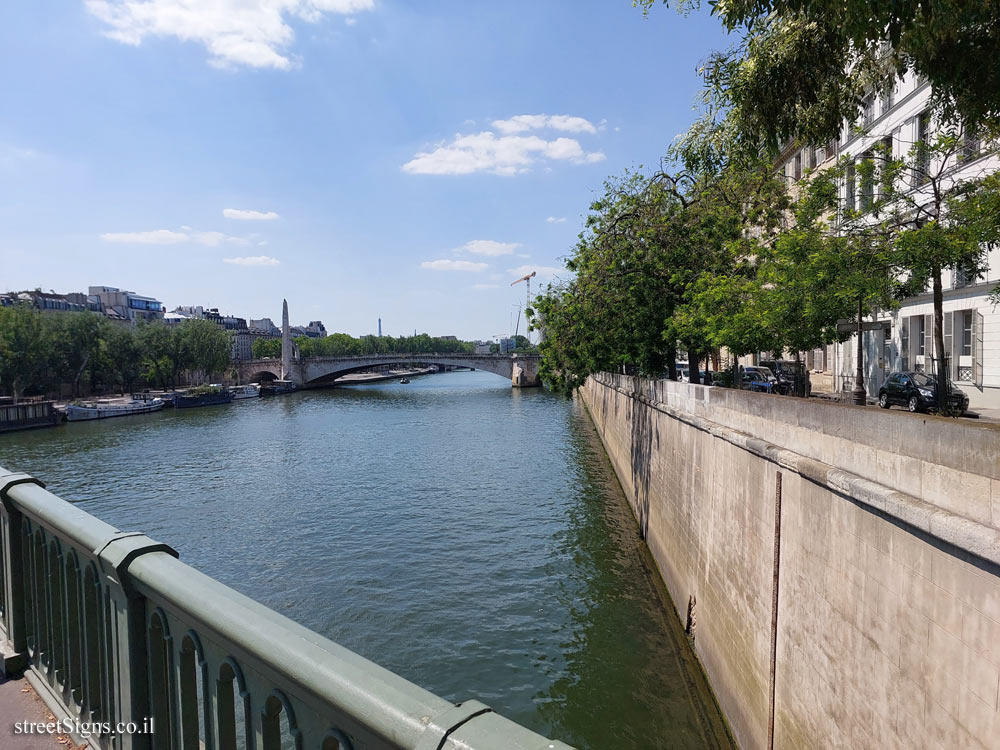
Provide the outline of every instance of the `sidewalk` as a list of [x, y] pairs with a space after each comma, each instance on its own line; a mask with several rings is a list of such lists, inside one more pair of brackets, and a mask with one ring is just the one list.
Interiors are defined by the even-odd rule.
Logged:
[[14, 734], [14, 725], [18, 722], [35, 722], [39, 723], [54, 722], [55, 718], [42, 701], [35, 691], [25, 679], [7, 680], [0, 676], [0, 748], [14, 750], [76, 750], [85, 746], [75, 745], [68, 736], [53, 734]]

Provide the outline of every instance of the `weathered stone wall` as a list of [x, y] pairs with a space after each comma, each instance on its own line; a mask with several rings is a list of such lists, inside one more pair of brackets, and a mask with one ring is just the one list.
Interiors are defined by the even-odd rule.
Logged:
[[[683, 622], [693, 598], [695, 647], [741, 748], [767, 748], [772, 714], [774, 748], [1000, 748], [1000, 430], [996, 426], [677, 383], [604, 375], [590, 379], [581, 391]], [[776, 628], [772, 629], [775, 577], [778, 591]], [[772, 646], [775, 651], [772, 707]], [[781, 534], [776, 566], [776, 530]]]

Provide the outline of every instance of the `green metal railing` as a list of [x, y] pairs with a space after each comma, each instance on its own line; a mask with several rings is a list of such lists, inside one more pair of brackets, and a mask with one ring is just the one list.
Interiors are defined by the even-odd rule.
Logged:
[[495, 713], [476, 700], [455, 705], [303, 627], [179, 561], [174, 550], [139, 533], [122, 532], [48, 492], [37, 479], [0, 468], [0, 553], [4, 565], [0, 594], [0, 640], [4, 642], [5, 671], [23, 671], [56, 714], [77, 728], [76, 737], [104, 750], [382, 750], [568, 750], [569, 745], [547, 739]]

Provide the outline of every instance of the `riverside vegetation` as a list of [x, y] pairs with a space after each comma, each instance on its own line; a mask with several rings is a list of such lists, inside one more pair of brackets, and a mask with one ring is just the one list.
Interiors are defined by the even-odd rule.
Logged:
[[[1000, 176], [959, 170], [972, 158], [996, 152], [1000, 115], [1000, 86], [995, 61], [1000, 40], [992, 31], [1000, 22], [1000, 10], [993, 4], [944, 0], [937, 4], [763, 0], [713, 4], [713, 13], [741, 39], [729, 51], [712, 53], [700, 69], [704, 83], [699, 117], [666, 153], [656, 170], [631, 170], [606, 182], [565, 265], [574, 278], [549, 285], [528, 310], [533, 327], [545, 330], [541, 376], [558, 391], [571, 392], [595, 371], [624, 369], [646, 375], [676, 378], [677, 351], [686, 351], [692, 364], [723, 347], [736, 356], [763, 351], [800, 352], [845, 339], [837, 322], [852, 321], [860, 332], [863, 320], [932, 285], [935, 359], [944, 360], [941, 272], [955, 269], [974, 276], [984, 270], [987, 250], [1000, 241]], [[866, 99], [894, 84], [909, 69], [931, 81], [935, 135], [909, 145], [902, 156], [878, 146], [859, 158], [843, 157], [827, 169], [810, 171], [793, 187], [774, 167], [783, 144], [826, 143], [839, 138], [843, 121], [856, 127]], [[857, 387], [863, 384], [863, 357], [859, 335]], [[846, 187], [861, 194], [858, 202], [846, 199]], [[649, 13], [656, 0], [636, 1]], [[698, 366], [690, 367], [692, 383], [699, 380]]]
[[[90, 392], [117, 390], [123, 394], [144, 386], [167, 388], [226, 375], [231, 368], [231, 342], [229, 333], [211, 321], [194, 319], [172, 326], [159, 322], [141, 323], [135, 327], [114, 323], [93, 312], [42, 312], [26, 304], [0, 307], [0, 394], [18, 397], [58, 392], [65, 386], [77, 397], [85, 385]], [[432, 352], [474, 352], [474, 343], [419, 334], [411, 337], [367, 336], [356, 338], [341, 332], [322, 338], [296, 337], [295, 342], [301, 356], [321, 356]], [[252, 350], [257, 357], [280, 357], [280, 339], [257, 339]]]

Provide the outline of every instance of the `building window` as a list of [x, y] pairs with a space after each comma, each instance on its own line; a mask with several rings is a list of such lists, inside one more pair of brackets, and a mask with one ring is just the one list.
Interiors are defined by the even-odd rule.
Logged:
[[802, 173], [802, 152], [800, 151], [795, 155], [794, 160], [794, 179], [797, 180], [801, 179]]
[[981, 142], [975, 132], [964, 131], [962, 139], [961, 161], [970, 161], [979, 157], [981, 149]]
[[818, 159], [817, 154], [817, 150], [814, 146], [810, 146], [807, 151], [808, 156], [807, 163], [808, 167], [812, 169], [816, 168]]
[[971, 356], [973, 352], [973, 310], [967, 310], [962, 312], [962, 337], [961, 356]]
[[953, 270], [953, 288], [962, 288], [974, 284], [978, 279], [978, 274], [975, 273], [974, 269], [958, 267]]
[[916, 142], [917, 152], [914, 167], [914, 184], [921, 185], [928, 181], [930, 166], [929, 140], [930, 136], [931, 116], [930, 110], [926, 110], [918, 115], [916, 125]]
[[874, 201], [874, 192], [875, 182], [874, 167], [875, 165], [873, 152], [869, 151], [862, 157], [865, 167], [861, 177], [860, 191], [861, 195], [860, 200], [861, 210], [866, 211], [870, 210]]
[[921, 315], [922, 316], [915, 316], [917, 321], [917, 356], [925, 356], [925, 351], [926, 337], [925, 316]]
[[882, 113], [885, 114], [894, 106], [895, 82], [891, 80], [883, 93], [882, 106]]
[[863, 125], [866, 127], [870, 126], [874, 120], [875, 105], [875, 98], [874, 94], [869, 94], [863, 101]]
[[904, 324], [900, 328], [900, 354], [901, 368], [904, 372], [909, 370], [909, 326], [904, 320]]
[[855, 199], [856, 191], [856, 170], [854, 164], [850, 164], [846, 166], [845, 175], [845, 186], [846, 190], [845, 199], [845, 205], [847, 209], [853, 211], [856, 207]]

